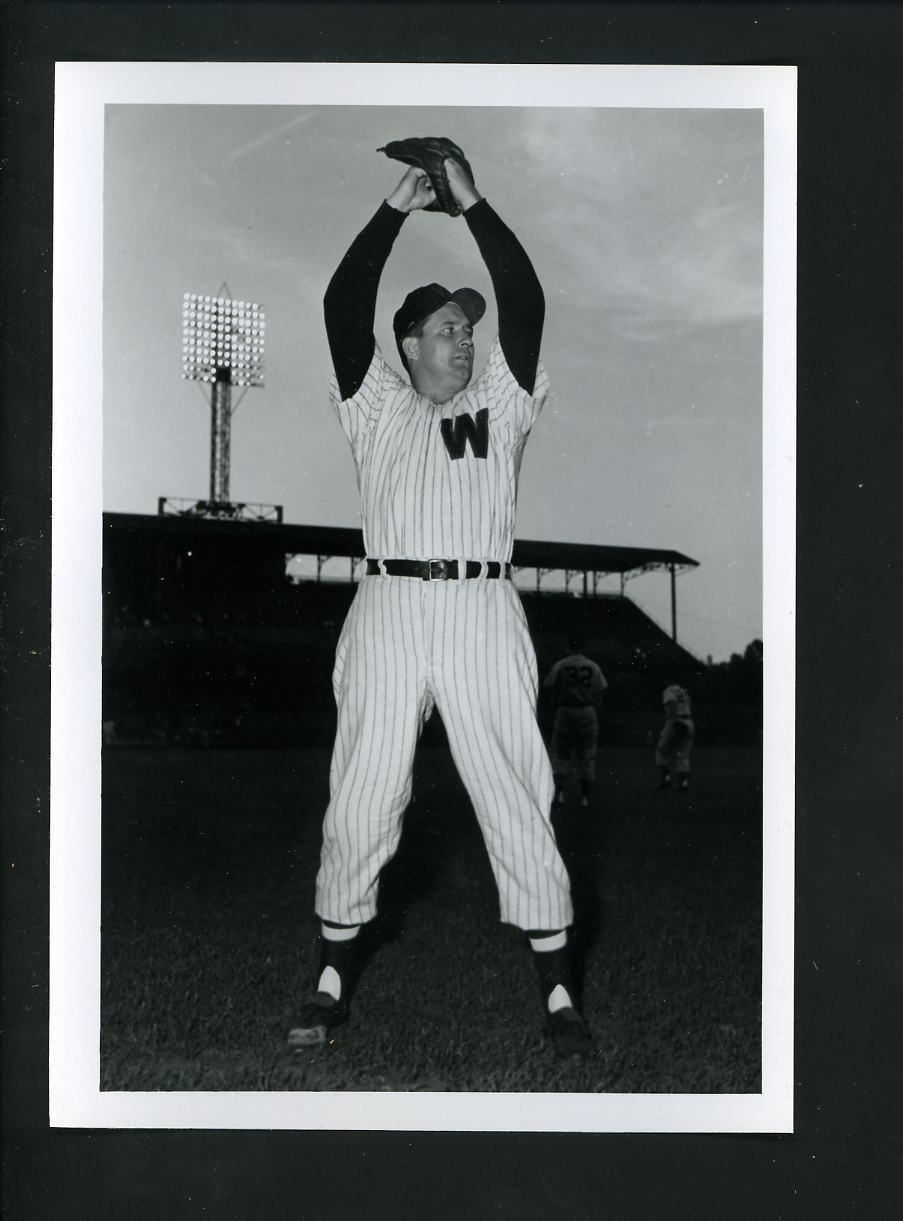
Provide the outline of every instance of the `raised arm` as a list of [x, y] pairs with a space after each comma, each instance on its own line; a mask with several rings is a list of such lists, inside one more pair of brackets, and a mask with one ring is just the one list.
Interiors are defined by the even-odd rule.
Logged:
[[341, 397], [346, 400], [359, 389], [372, 359], [375, 345], [374, 328], [377, 293], [382, 272], [396, 238], [408, 213], [427, 204], [432, 197], [421, 172], [411, 168], [404, 175], [395, 190], [380, 206], [372, 218], [354, 240], [331, 278], [324, 297], [324, 314], [328, 341]]
[[533, 393], [544, 321], [545, 301], [541, 285], [529, 257], [516, 236], [475, 188], [463, 168], [451, 159], [445, 163], [450, 188], [464, 211], [464, 218], [477, 243], [493, 284], [498, 312], [499, 340], [508, 365], [521, 387], [529, 393]]

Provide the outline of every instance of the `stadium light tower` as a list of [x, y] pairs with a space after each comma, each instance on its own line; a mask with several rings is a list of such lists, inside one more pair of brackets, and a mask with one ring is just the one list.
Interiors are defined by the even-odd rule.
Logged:
[[208, 500], [191, 502], [160, 497], [159, 514], [282, 521], [281, 506], [255, 506], [231, 503], [229, 498], [232, 388], [264, 387], [264, 345], [266, 322], [263, 309], [259, 304], [230, 298], [227, 286], [223, 285], [219, 296], [184, 293], [182, 310], [182, 379], [211, 385], [210, 479]]

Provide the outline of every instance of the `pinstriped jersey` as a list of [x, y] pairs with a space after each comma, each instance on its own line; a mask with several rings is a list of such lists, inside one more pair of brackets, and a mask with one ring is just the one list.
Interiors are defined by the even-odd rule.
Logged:
[[362, 386], [349, 399], [341, 400], [334, 375], [329, 395], [353, 454], [361, 499], [364, 542], [367, 555], [378, 558], [510, 560], [513, 544], [517, 487], [524, 445], [548, 394], [548, 379], [540, 361], [532, 396], [516, 382], [496, 337], [485, 368], [467, 387], [440, 405], [421, 394], [386, 363], [377, 344]]

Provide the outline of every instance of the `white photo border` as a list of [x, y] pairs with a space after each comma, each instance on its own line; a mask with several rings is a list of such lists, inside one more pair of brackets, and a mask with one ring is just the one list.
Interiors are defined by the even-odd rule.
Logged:
[[[784, 1133], [793, 1131], [793, 1002], [796, 421], [796, 68], [783, 66], [541, 65], [177, 62], [57, 63], [55, 96], [52, 630], [50, 912], [50, 1125], [69, 1128], [738, 1133]], [[623, 107], [758, 109], [764, 116], [763, 541], [763, 619], [765, 648], [762, 1086], [760, 1094], [550, 1094], [298, 1092], [100, 1092], [100, 857], [102, 454], [103, 353], [102, 349], [103, 149], [105, 108], [108, 104], [287, 105], [415, 105], [426, 97], [461, 96], [480, 106]]]

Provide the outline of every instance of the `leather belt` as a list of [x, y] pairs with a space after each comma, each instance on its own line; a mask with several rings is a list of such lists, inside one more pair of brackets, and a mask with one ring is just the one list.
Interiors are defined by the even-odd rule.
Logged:
[[426, 581], [468, 579], [478, 578], [482, 576], [490, 579], [511, 578], [511, 564], [494, 561], [463, 561], [463, 566], [458, 560], [446, 559], [415, 560], [411, 559], [390, 559], [380, 560], [367, 558], [366, 563], [366, 575], [387, 575], [419, 578]]

